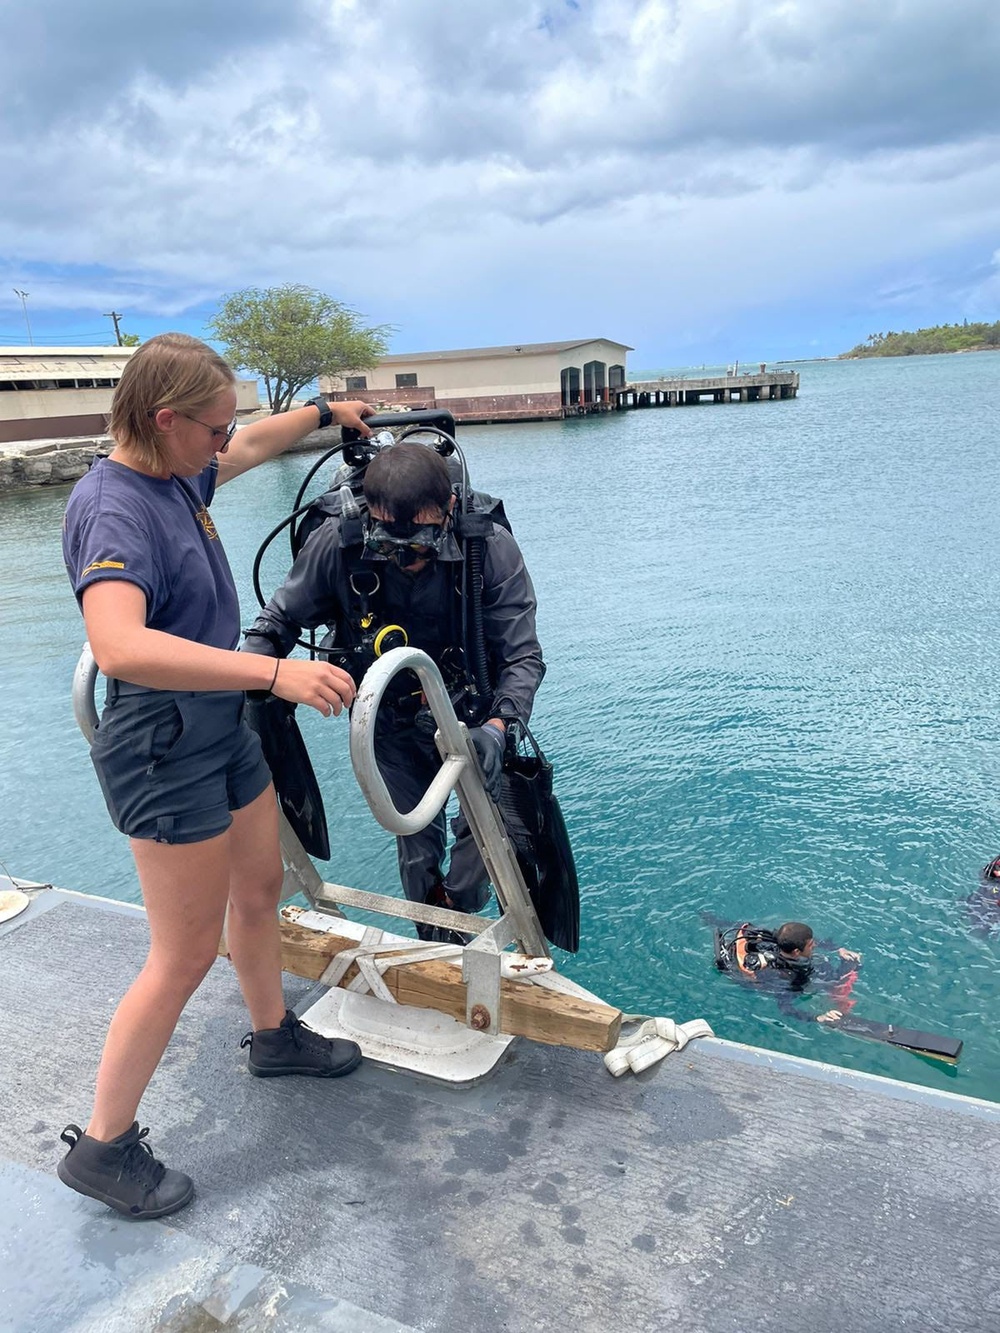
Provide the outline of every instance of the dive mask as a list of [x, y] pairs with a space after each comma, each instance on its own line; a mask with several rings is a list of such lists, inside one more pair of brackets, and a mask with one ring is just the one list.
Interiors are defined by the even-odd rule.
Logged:
[[402, 568], [439, 555], [444, 544], [448, 524], [446, 519], [440, 523], [430, 523], [398, 522], [369, 518], [364, 523], [364, 543], [366, 548], [393, 561]]

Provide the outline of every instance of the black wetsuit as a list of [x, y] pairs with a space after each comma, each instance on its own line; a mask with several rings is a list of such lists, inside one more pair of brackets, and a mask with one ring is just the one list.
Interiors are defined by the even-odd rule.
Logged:
[[992, 867], [987, 867], [977, 888], [964, 902], [966, 914], [974, 933], [981, 935], [1000, 935], [1000, 879], [985, 873]]
[[[351, 645], [357, 640], [358, 600], [350, 579], [361, 571], [378, 574], [379, 586], [367, 606], [379, 625], [399, 624], [406, 630], [410, 645], [425, 651], [441, 666], [447, 684], [457, 679], [453, 667], [467, 607], [462, 605], [460, 573], [464, 553], [450, 532], [439, 556], [414, 575], [354, 544], [342, 545], [342, 526], [350, 522], [335, 516], [324, 521], [309, 537], [285, 580], [247, 633], [245, 650], [286, 657], [304, 627], [328, 626], [331, 632], [323, 646]], [[535, 593], [516, 540], [500, 523], [494, 523], [485, 540], [482, 595], [484, 640], [492, 688], [491, 695], [477, 699], [453, 697], [464, 721], [477, 726], [491, 717], [529, 721], [534, 697], [545, 670], [535, 628]], [[439, 901], [442, 885], [457, 910], [475, 913], [483, 907], [489, 894], [486, 871], [462, 813], [452, 823], [456, 838], [446, 876], [442, 872], [447, 834], [444, 810], [422, 832], [396, 839], [400, 874], [406, 896], [416, 902]], [[379, 707], [374, 751], [389, 792], [399, 809], [412, 810], [440, 766], [429, 716], [420, 710], [419, 682], [410, 672], [395, 677], [396, 692]]]
[[[753, 941], [758, 929], [749, 925], [747, 932], [751, 942], [742, 960], [742, 967], [736, 962], [734, 946], [727, 946], [728, 964], [723, 969], [734, 978], [774, 996], [780, 1011], [797, 1022], [815, 1022], [817, 1015], [802, 1007], [799, 1002], [803, 997], [817, 992], [824, 993], [832, 1002], [831, 1006], [843, 1009], [852, 1007], [847, 995], [861, 963], [840, 957], [826, 941], [817, 945], [809, 958], [795, 958], [782, 954], [769, 932], [760, 941]], [[830, 953], [816, 953], [817, 948], [830, 949]]]

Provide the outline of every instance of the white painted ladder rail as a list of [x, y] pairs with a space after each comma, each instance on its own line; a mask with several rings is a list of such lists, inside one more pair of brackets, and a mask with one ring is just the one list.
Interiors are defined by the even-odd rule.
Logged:
[[[464, 724], [458, 720], [436, 663], [424, 652], [410, 647], [392, 650], [376, 661], [363, 678], [351, 715], [350, 749], [355, 774], [378, 823], [397, 835], [417, 832], [430, 822], [455, 790], [494, 887], [503, 914], [496, 920], [324, 882], [282, 813], [280, 820], [281, 850], [286, 869], [284, 889], [288, 895], [301, 891], [315, 910], [342, 917], [342, 905], [457, 931], [476, 937], [462, 952], [463, 978], [467, 989], [466, 1022], [476, 1031], [494, 1035], [500, 1032], [501, 954], [513, 943], [529, 958], [551, 960], [551, 954], [496, 806], [485, 793], [475, 752]], [[373, 754], [377, 710], [389, 681], [405, 668], [416, 672], [438, 729], [435, 739], [444, 763], [415, 809], [404, 814], [395, 808]], [[74, 675], [72, 697], [75, 718], [88, 742], [92, 742], [99, 718], [94, 696], [99, 671], [88, 643], [84, 644]]]
[[99, 669], [91, 651], [89, 642], [85, 642], [77, 665], [75, 669], [72, 687], [72, 702], [75, 719], [88, 744], [92, 743], [99, 719], [94, 696]]
[[[284, 897], [302, 893], [314, 910], [343, 918], [342, 905], [475, 935], [493, 929], [497, 923], [493, 920], [427, 904], [414, 903], [397, 898], [324, 882], [283, 814], [279, 809], [279, 824], [282, 856], [285, 867]], [[99, 670], [89, 645], [85, 641], [74, 674], [72, 689], [72, 704], [76, 721], [88, 743], [92, 743], [100, 719], [94, 698]]]
[[[502, 910], [499, 919], [476, 932], [476, 937], [462, 952], [463, 979], [467, 986], [466, 1022], [478, 1031], [494, 1034], [500, 1032], [501, 954], [512, 943], [531, 958], [549, 959], [551, 955], [498, 809], [484, 789], [476, 754], [465, 725], [457, 718], [437, 664], [424, 652], [411, 646], [391, 650], [375, 662], [361, 682], [351, 715], [350, 752], [357, 780], [377, 821], [399, 837], [421, 831], [438, 813], [455, 790]], [[397, 809], [379, 770], [375, 752], [375, 727], [378, 708], [390, 682], [400, 672], [408, 669], [416, 673], [437, 729], [435, 741], [443, 763], [418, 804], [405, 814]]]
[[[279, 811], [280, 842], [285, 871], [283, 891], [287, 898], [301, 892], [314, 910], [342, 917], [341, 906], [346, 905], [373, 912], [474, 934], [487, 931], [495, 925], [491, 920], [425, 904], [420, 904], [324, 882], [283, 814]], [[99, 670], [89, 645], [85, 641], [74, 674], [72, 689], [72, 704], [76, 721], [88, 743], [92, 743], [99, 719], [94, 696]]]

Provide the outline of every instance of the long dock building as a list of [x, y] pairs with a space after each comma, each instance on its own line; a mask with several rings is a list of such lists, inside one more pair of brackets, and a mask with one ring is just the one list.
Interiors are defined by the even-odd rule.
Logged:
[[336, 399], [360, 399], [395, 410], [437, 407], [448, 409], [459, 422], [522, 421], [548, 419], [614, 408], [614, 395], [626, 385], [626, 357], [631, 347], [603, 338], [570, 341], [399, 354], [384, 357], [372, 372], [338, 379], [320, 379], [320, 389]]
[[[104, 435], [114, 389], [135, 348], [123, 346], [68, 347], [64, 346], [0, 346], [0, 444], [44, 440], [69, 440]], [[237, 380], [237, 410], [242, 413], [256, 410], [259, 405], [256, 379]]]
[[600, 338], [570, 341], [386, 355], [374, 369], [364, 374], [320, 378], [320, 390], [339, 400], [360, 399], [389, 410], [444, 408], [462, 423], [558, 419], [608, 411], [702, 403], [769, 401], [796, 397], [799, 381], [796, 371], [768, 371], [764, 363], [752, 374], [735, 369], [720, 377], [681, 377], [629, 383], [627, 373], [628, 345]]

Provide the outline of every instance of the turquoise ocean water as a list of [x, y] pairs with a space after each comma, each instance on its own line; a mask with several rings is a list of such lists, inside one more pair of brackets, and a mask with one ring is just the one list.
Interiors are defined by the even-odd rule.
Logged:
[[[538, 589], [540, 634], [550, 668], [536, 705], [536, 733], [557, 765], [557, 785], [576, 850], [583, 897], [583, 947], [565, 971], [625, 1010], [709, 1020], [721, 1036], [1000, 1101], [1000, 1034], [996, 1020], [1000, 939], [972, 937], [961, 906], [983, 863], [1000, 851], [1000, 691], [993, 632], [1000, 603], [1000, 572], [992, 501], [999, 464], [1000, 355], [977, 355], [804, 364], [798, 401], [646, 411], [552, 424], [465, 428], [461, 433], [475, 485], [503, 496]], [[83, 636], [59, 556], [59, 526], [66, 489], [0, 497], [0, 681], [0, 857], [13, 873], [132, 901], [138, 896], [126, 842], [111, 829], [70, 708], [70, 680]], [[735, 919], [807, 919], [819, 935], [865, 951], [856, 1014], [962, 1036], [966, 1047], [958, 1069], [783, 1019], [771, 1002], [715, 973], [704, 911]], [[398, 891], [392, 840], [370, 818], [347, 762], [345, 722], [310, 715], [302, 724], [327, 795], [334, 855], [325, 877], [359, 887]], [[261, 537], [287, 510], [312, 457], [278, 461], [222, 490], [213, 510], [251, 618], [250, 563]], [[283, 574], [287, 546], [277, 543], [264, 574], [268, 588]]]

